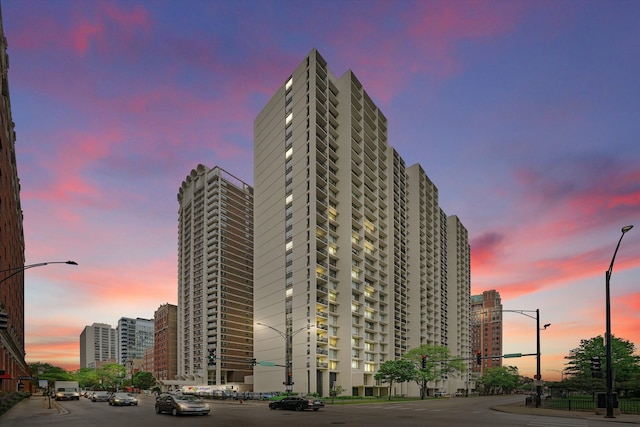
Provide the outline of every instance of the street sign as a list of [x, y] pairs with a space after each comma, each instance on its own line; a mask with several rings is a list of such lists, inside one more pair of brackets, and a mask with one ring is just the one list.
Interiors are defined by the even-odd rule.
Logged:
[[522, 353], [513, 353], [511, 354], [507, 354], [503, 355], [503, 358], [517, 358], [522, 357]]
[[260, 361], [259, 364], [260, 366], [264, 366], [271, 367], [275, 366], [275, 364], [274, 362], [264, 361]]

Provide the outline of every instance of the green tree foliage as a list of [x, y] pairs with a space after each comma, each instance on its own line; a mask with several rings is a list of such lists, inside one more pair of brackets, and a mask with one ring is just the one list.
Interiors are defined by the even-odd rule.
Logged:
[[[565, 386], [570, 389], [594, 392], [604, 390], [606, 377], [604, 374], [601, 378], [593, 378], [591, 370], [591, 361], [593, 357], [600, 357], [602, 372], [606, 372], [606, 350], [604, 336], [598, 336], [593, 338], [581, 340], [579, 346], [571, 350], [565, 358], [568, 362], [565, 371], [568, 377]], [[640, 375], [640, 356], [634, 355], [635, 349], [634, 343], [612, 336], [612, 365], [615, 381], [614, 386], [619, 392], [638, 389], [638, 379]]]
[[332, 399], [332, 403], [334, 403], [335, 397], [341, 395], [344, 391], [344, 387], [341, 385], [336, 385], [338, 386], [334, 386], [330, 391], [330, 395]]
[[79, 382], [79, 386], [84, 389], [95, 389], [100, 387], [97, 370], [93, 368], [81, 368], [76, 374], [77, 381]]
[[152, 373], [148, 372], [137, 372], [133, 377], [133, 386], [138, 388], [141, 390], [148, 390], [156, 384], [156, 380]]
[[36, 362], [29, 365], [32, 374], [36, 380], [35, 382], [37, 385], [39, 380], [47, 380], [50, 387], [52, 387], [55, 381], [72, 381], [76, 379], [74, 374], [67, 371], [60, 367], [55, 366], [48, 363]]
[[125, 366], [115, 363], [105, 365], [101, 368], [97, 370], [98, 381], [104, 389], [113, 389], [121, 386], [125, 377]]
[[414, 375], [412, 379], [419, 385], [421, 399], [425, 399], [428, 383], [434, 381], [444, 379], [447, 375], [463, 371], [466, 366], [462, 359], [452, 357], [448, 348], [444, 346], [434, 346], [425, 344], [417, 348], [411, 349], [404, 354], [403, 358], [411, 362], [414, 367]]
[[518, 385], [520, 380], [520, 376], [518, 372], [518, 368], [513, 366], [503, 366], [499, 367], [494, 367], [486, 368], [483, 374], [476, 382], [477, 388], [483, 390], [484, 394], [498, 394], [503, 393], [507, 394], [514, 390]]
[[378, 381], [389, 384], [389, 400], [391, 400], [393, 382], [404, 382], [412, 380], [415, 374], [415, 366], [408, 360], [401, 359], [399, 360], [390, 360], [383, 363], [380, 367], [378, 371], [373, 377]]

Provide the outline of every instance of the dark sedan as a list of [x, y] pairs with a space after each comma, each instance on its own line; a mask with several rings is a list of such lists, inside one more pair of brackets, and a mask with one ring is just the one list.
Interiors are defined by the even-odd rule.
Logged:
[[138, 406], [138, 399], [130, 393], [120, 392], [115, 392], [117, 393], [112, 393], [108, 400], [109, 405], [114, 406]]
[[186, 414], [192, 414], [207, 415], [210, 411], [209, 405], [200, 398], [193, 395], [180, 395], [162, 394], [156, 399], [155, 406], [155, 412], [158, 414], [163, 413], [169, 413], [175, 416]]
[[269, 403], [269, 409], [287, 409], [299, 411], [310, 409], [317, 411], [324, 406], [324, 401], [317, 399], [310, 399], [299, 397], [287, 397], [280, 400]]

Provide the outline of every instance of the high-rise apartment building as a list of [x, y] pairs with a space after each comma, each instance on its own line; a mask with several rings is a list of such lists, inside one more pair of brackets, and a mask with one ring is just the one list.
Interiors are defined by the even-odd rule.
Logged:
[[85, 327], [80, 335], [80, 368], [97, 368], [97, 362], [107, 362], [116, 360], [116, 330], [112, 328], [110, 324], [95, 323]]
[[178, 192], [179, 212], [178, 249], [178, 380], [190, 380], [192, 384], [215, 385], [242, 391], [248, 390], [250, 386], [245, 383], [245, 378], [252, 376], [253, 333], [253, 188], [219, 167], [210, 168], [199, 164], [186, 178]]
[[[387, 120], [350, 70], [337, 79], [317, 51], [313, 50], [267, 103], [254, 122], [255, 244], [254, 248], [255, 352], [256, 361], [285, 366], [256, 366], [253, 390], [264, 391], [285, 386], [295, 391], [328, 394], [331, 388], [340, 386], [350, 395], [380, 395], [386, 393], [388, 386], [373, 379], [383, 361], [398, 359], [408, 350], [424, 344], [448, 346], [454, 356], [470, 359], [469, 316], [470, 263], [467, 231], [456, 217], [448, 218], [438, 205], [438, 191], [419, 165], [407, 166], [403, 158], [387, 142]], [[431, 390], [465, 390], [468, 372], [428, 386]], [[418, 395], [416, 385], [404, 384], [395, 391]]]
[[[471, 297], [471, 314], [472, 318], [471, 331], [472, 347], [471, 351], [475, 359], [472, 364], [474, 374], [482, 374], [486, 368], [502, 366], [503, 344], [502, 334], [503, 332], [503, 322], [502, 317], [503, 309], [499, 292], [495, 290], [485, 291], [480, 295], [475, 295]], [[480, 363], [477, 363], [479, 357]]]
[[152, 371], [156, 379], [161, 381], [170, 380], [174, 380], [177, 373], [177, 305], [165, 304], [159, 307], [154, 314], [154, 320], [155, 324], [154, 331], [154, 348], [153, 367]]
[[448, 280], [449, 322], [456, 322], [450, 329], [448, 346], [452, 354], [462, 356], [466, 365], [466, 371], [450, 375], [452, 381], [457, 383], [456, 389], [460, 390], [463, 382], [465, 395], [476, 387], [471, 374], [472, 359], [468, 356], [472, 355], [471, 346], [471, 314], [470, 310], [471, 292], [470, 285], [471, 281], [470, 250], [468, 231], [456, 215], [447, 217], [447, 268]]
[[117, 348], [117, 362], [124, 365], [129, 360], [143, 359], [144, 351], [150, 347], [154, 347], [154, 320], [150, 319], [136, 318], [129, 318], [123, 317], [118, 320], [118, 325], [116, 330]]
[[4, 321], [6, 315], [6, 328], [0, 328], [0, 391], [12, 391], [25, 386], [18, 378], [30, 376], [29, 368], [25, 360], [24, 303], [24, 276], [21, 272], [24, 266], [25, 243], [23, 229], [23, 217], [20, 198], [20, 183], [17, 169], [15, 145], [16, 139], [9, 95], [7, 41], [3, 32], [1, 12], [0, 13], [0, 216], [0, 312]]

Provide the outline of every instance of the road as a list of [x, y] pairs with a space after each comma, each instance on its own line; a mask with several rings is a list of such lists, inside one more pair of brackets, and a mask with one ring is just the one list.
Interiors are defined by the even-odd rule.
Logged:
[[57, 402], [64, 410], [61, 414], [51, 415], [20, 417], [18, 412], [2, 416], [2, 427], [149, 427], [201, 426], [266, 427], [308, 427], [342, 425], [353, 427], [385, 426], [402, 427], [414, 426], [453, 427], [601, 427], [612, 424], [605, 421], [514, 414], [491, 410], [492, 406], [510, 403], [521, 400], [522, 396], [433, 399], [418, 401], [349, 405], [329, 404], [318, 412], [308, 411], [300, 412], [268, 409], [266, 402], [248, 401], [242, 404], [236, 401], [211, 401], [212, 413], [207, 416], [193, 416], [175, 417], [165, 414], [155, 415], [153, 396], [140, 396], [140, 405], [129, 407], [112, 407], [103, 402], [92, 402], [83, 397], [78, 401]]

